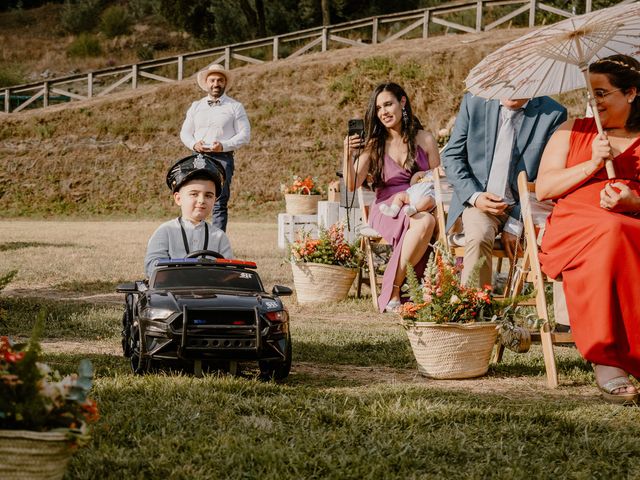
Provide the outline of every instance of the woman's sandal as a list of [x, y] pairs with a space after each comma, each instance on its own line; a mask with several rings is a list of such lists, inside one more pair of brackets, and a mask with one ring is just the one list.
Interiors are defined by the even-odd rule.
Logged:
[[612, 393], [615, 391], [622, 388], [633, 386], [629, 380], [629, 378], [624, 376], [619, 376], [613, 378], [601, 385], [597, 384], [598, 388], [601, 392], [603, 397], [607, 402], [621, 405], [636, 404], [638, 400], [638, 393], [621, 392], [617, 393]]
[[397, 300], [390, 300], [385, 308], [385, 312], [388, 313], [397, 313], [399, 310], [401, 306], [401, 302]]

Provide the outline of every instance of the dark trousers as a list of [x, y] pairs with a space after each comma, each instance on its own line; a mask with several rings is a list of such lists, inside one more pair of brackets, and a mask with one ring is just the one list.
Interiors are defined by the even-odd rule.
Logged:
[[230, 188], [234, 170], [234, 159], [233, 152], [217, 152], [211, 156], [214, 156], [223, 165], [226, 179], [221, 192], [217, 197], [213, 212], [212, 220], [212, 224], [224, 231], [226, 230], [228, 215], [228, 209], [227, 207], [230, 196]]

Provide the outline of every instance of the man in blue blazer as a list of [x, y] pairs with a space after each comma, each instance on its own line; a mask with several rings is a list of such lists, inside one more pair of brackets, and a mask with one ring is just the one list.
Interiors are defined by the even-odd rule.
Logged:
[[517, 177], [520, 171], [526, 171], [528, 179], [532, 180], [536, 178], [542, 154], [551, 135], [567, 118], [567, 110], [549, 97], [513, 100], [487, 100], [467, 93], [463, 99], [449, 142], [443, 154], [443, 165], [454, 192], [449, 209], [446, 230], [450, 230], [458, 218], [462, 215], [462, 226], [465, 236], [465, 252], [462, 281], [466, 283], [474, 266], [481, 258], [486, 259], [479, 273], [479, 285], [491, 284], [492, 272], [492, 252], [496, 236], [501, 233], [503, 248], [511, 258], [514, 253], [517, 239], [521, 232], [520, 207], [517, 191]]

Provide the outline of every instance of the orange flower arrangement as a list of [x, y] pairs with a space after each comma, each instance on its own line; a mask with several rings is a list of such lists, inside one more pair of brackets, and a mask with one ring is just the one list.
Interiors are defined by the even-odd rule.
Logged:
[[[460, 268], [455, 262], [449, 251], [438, 244], [429, 257], [423, 281], [419, 281], [410, 265], [407, 272], [407, 282], [410, 301], [401, 305], [400, 314], [405, 320], [441, 323], [447, 322], [468, 323], [482, 321], [494, 321], [501, 305], [493, 299], [491, 285], [486, 285], [481, 288], [462, 285], [459, 280]], [[479, 269], [477, 265], [469, 283], [473, 285]]]
[[320, 187], [319, 187], [316, 179], [310, 176], [303, 179], [300, 176], [294, 175], [290, 184], [281, 184], [281, 193], [288, 194], [315, 195], [324, 193]]
[[344, 266], [350, 268], [356, 268], [362, 263], [363, 257], [362, 251], [356, 243], [350, 244], [344, 239], [344, 226], [339, 223], [332, 226], [327, 230], [321, 228], [318, 239], [311, 238], [311, 233], [303, 231], [301, 235], [290, 245], [291, 262], [310, 262]]
[[[58, 429], [68, 429], [70, 439], [78, 445], [86, 440], [86, 424], [98, 421], [99, 415], [96, 402], [87, 396], [92, 384], [93, 369], [89, 360], [83, 360], [80, 365], [79, 373], [63, 377], [56, 371], [52, 371], [48, 365], [37, 362], [40, 349], [35, 332], [28, 345], [16, 345], [6, 336], [0, 337], [0, 429], [46, 431]], [[40, 329], [41, 321], [36, 325], [36, 331]]]

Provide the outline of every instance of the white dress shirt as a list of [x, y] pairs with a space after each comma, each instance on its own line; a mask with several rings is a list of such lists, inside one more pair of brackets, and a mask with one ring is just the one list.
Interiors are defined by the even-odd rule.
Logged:
[[[518, 219], [509, 216], [503, 228], [503, 230], [514, 235], [518, 236], [522, 233], [523, 225]], [[513, 117], [516, 138], [524, 118], [523, 112], [528, 103], [528, 100], [519, 110], [520, 114]], [[513, 205], [515, 202], [511, 189], [507, 186], [503, 200], [506, 204]], [[482, 192], [476, 192], [469, 199], [468, 203], [474, 206], [478, 198]], [[500, 108], [500, 115], [498, 125], [498, 130], [499, 132], [502, 125], [503, 109], [508, 108], [501, 105]], [[505, 168], [499, 166], [497, 162], [492, 162], [491, 170], [488, 177], [491, 178], [491, 171], [495, 168]]]
[[198, 141], [203, 141], [207, 146], [217, 141], [222, 144], [223, 152], [231, 152], [250, 141], [250, 124], [245, 109], [241, 103], [224, 94], [219, 98], [217, 103], [210, 106], [208, 101], [212, 99], [208, 96], [194, 102], [188, 110], [181, 130], [180, 137], [185, 146], [191, 150]]

